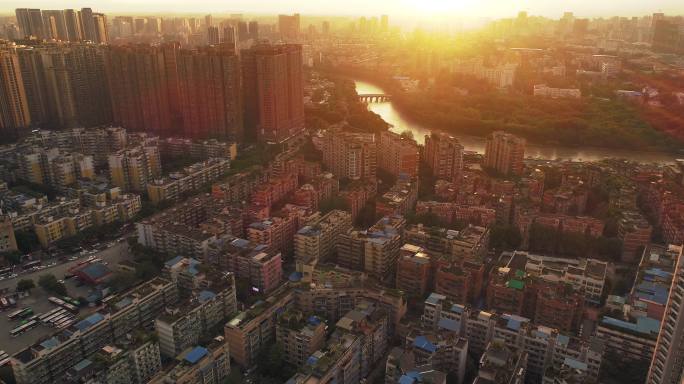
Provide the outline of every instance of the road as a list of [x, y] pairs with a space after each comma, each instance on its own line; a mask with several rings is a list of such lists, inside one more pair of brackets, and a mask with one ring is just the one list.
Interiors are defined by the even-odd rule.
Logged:
[[[0, 291], [8, 288], [11, 292], [15, 289], [18, 281], [22, 279], [32, 279], [37, 283], [39, 276], [49, 273], [54, 274], [58, 279], [62, 279], [69, 269], [77, 265], [81, 261], [91, 255], [86, 255], [76, 260], [63, 263], [32, 272], [21, 274], [17, 277], [0, 281]], [[124, 238], [122, 242], [117, 242], [111, 247], [93, 254], [96, 257], [108, 262], [111, 269], [120, 261], [130, 257], [127, 243]]]

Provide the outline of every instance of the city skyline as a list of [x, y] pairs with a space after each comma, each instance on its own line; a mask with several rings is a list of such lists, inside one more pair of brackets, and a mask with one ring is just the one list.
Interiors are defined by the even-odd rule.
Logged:
[[[243, 13], [264, 15], [269, 14], [299, 12], [306, 15], [317, 16], [355, 16], [375, 14], [387, 14], [398, 18], [403, 21], [414, 20], [427, 21], [447, 17], [489, 19], [514, 16], [520, 11], [525, 11], [530, 14], [552, 18], [558, 18], [565, 12], [572, 12], [582, 17], [608, 17], [616, 15], [614, 2], [597, 3], [586, 0], [579, 0], [561, 7], [554, 3], [537, 0], [528, 0], [513, 2], [498, 0], [462, 0], [450, 2], [435, 0], [418, 1], [414, 0], [380, 0], [369, 3], [358, 0], [352, 0], [345, 2], [344, 6], [334, 7], [309, 0], [301, 0], [284, 2], [273, 0], [254, 2], [239, 0], [228, 2], [213, 0], [191, 5], [180, 0], [164, 1], [159, 0], [147, 1], [143, 4], [130, 0], [118, 1], [106, 0], [95, 3], [83, 0], [75, 1], [62, 0], [56, 1], [33, 1], [29, 4], [16, 0], [6, 2], [0, 10], [0, 14], [8, 14], [13, 12], [14, 8], [33, 8], [52, 9], [94, 7], [103, 12], [118, 14], [162, 13], [167, 14], [198, 14], [209, 13], [226, 14]], [[656, 12], [662, 12], [677, 15], [684, 14], [684, 4], [676, 0], [661, 0], [646, 3], [636, 0], [621, 1], [619, 16], [641, 16]]]
[[684, 4], [684, 0], [611, 0], [607, 2], [520, 0], [381, 0], [323, 4], [312, 0], [204, 0], [191, 4], [177, 0], [28, 1], [4, 0], [0, 12], [0, 313], [0, 383], [267, 384], [375, 383], [392, 384], [684, 384], [684, 151]]

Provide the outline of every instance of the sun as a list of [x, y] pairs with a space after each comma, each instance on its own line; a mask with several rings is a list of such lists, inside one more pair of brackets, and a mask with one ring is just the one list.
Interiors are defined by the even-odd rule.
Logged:
[[401, 0], [407, 11], [424, 15], [438, 15], [442, 13], [456, 11], [463, 7], [463, 1], [447, 0]]
[[478, 0], [401, 0], [400, 3], [403, 11], [410, 15], [426, 17], [439, 17], [447, 14], [464, 13], [471, 12], [478, 6]]

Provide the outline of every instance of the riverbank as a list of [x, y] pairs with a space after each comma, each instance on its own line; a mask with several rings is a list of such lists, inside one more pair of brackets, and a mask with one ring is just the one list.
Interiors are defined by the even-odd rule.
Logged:
[[[327, 71], [323, 72], [333, 76], [343, 77], [355, 82], [358, 93], [382, 93], [393, 94], [392, 102], [374, 103], [368, 103], [369, 109], [380, 116], [386, 121], [393, 126], [392, 130], [399, 133], [405, 130], [410, 130], [419, 142], [423, 142], [423, 136], [434, 130], [446, 132], [459, 138], [466, 150], [483, 153], [487, 130], [481, 134], [475, 135], [469, 135], [450, 129], [446, 129], [436, 124], [425, 124], [425, 119], [417, 119], [408, 112], [405, 105], [406, 99], [401, 97], [401, 92], [387, 84], [388, 80], [383, 80], [372, 76], [368, 73], [347, 71]], [[526, 154], [529, 158], [552, 159], [568, 159], [592, 161], [608, 158], [623, 158], [644, 163], [672, 163], [677, 156], [677, 152], [672, 150], [649, 150], [642, 145], [622, 146], [614, 146], [610, 147], [590, 145], [586, 142], [575, 145], [569, 145], [558, 142], [542, 142], [530, 138], [526, 135], [520, 135], [528, 139]], [[502, 129], [499, 125], [491, 129]]]

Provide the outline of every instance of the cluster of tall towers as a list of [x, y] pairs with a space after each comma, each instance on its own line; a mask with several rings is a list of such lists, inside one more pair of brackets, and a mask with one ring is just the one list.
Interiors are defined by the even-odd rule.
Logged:
[[104, 43], [108, 42], [107, 22], [106, 16], [101, 13], [94, 13], [91, 8], [83, 8], [79, 11], [73, 9], [57, 10], [46, 10], [22, 8], [18, 8], [15, 12], [20, 32], [23, 37], [32, 37], [38, 39], [52, 39], [64, 41], [91, 41], [97, 43]]
[[162, 136], [179, 135], [188, 137], [275, 142], [280, 142], [302, 129], [304, 125], [302, 59], [301, 46], [260, 44], [237, 53], [233, 45], [222, 44], [189, 50], [180, 49], [179, 44], [172, 43], [152, 46], [146, 45], [111, 47], [106, 51], [113, 109], [113, 120], [124, 127], [142, 131], [148, 131]]
[[25, 46], [0, 41], [0, 130], [7, 136], [19, 136], [31, 128], [57, 129], [82, 126], [86, 127], [107, 124], [117, 124], [134, 131], [144, 131], [163, 136], [179, 135], [184, 137], [280, 142], [298, 132], [304, 126], [302, 54], [300, 45], [259, 43], [250, 48], [238, 51], [235, 45], [222, 43], [190, 49], [181, 49], [179, 43], [149, 44], [136, 44], [112, 46], [87, 42], [50, 42]]

